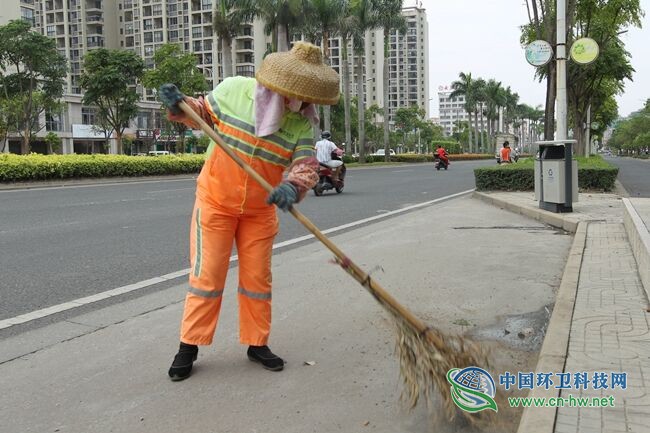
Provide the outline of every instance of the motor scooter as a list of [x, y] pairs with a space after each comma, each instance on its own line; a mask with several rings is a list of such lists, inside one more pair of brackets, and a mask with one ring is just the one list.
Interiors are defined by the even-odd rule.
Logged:
[[446, 161], [440, 158], [439, 154], [434, 154], [434, 166], [436, 170], [440, 170], [442, 168], [447, 171], [449, 165], [448, 160]]
[[[343, 192], [346, 169], [344, 162], [341, 160], [339, 152], [334, 151], [332, 154], [332, 159], [326, 163], [319, 163], [319, 181], [313, 188], [314, 194], [317, 196], [321, 196], [326, 191], [333, 189], [338, 193]], [[334, 181], [332, 177], [335, 170], [340, 167], [338, 178]]]

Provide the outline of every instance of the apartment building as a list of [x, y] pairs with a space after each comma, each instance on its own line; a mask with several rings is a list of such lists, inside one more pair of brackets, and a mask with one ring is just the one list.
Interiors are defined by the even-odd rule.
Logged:
[[452, 90], [450, 86], [440, 86], [438, 90], [439, 114], [439, 121], [444, 130], [445, 135], [449, 136], [457, 130], [456, 122], [466, 122], [470, 119], [464, 107], [465, 105], [465, 96], [460, 96], [452, 98], [450, 97]]
[[[99, 47], [130, 50], [141, 56], [148, 67], [153, 67], [153, 55], [159, 47], [166, 43], [177, 43], [185, 50], [197, 56], [199, 66], [211, 87], [223, 80], [221, 43], [211, 29], [213, 0], [3, 0], [3, 7], [0, 13], [0, 26], [13, 19], [25, 19], [31, 22], [36, 30], [55, 40], [57, 48], [69, 61], [69, 70], [64, 91], [65, 109], [60, 113], [48, 113], [43, 120], [45, 127], [38, 135], [43, 136], [50, 131], [56, 132], [63, 140], [62, 153], [91, 153], [116, 150], [113, 142], [110, 149], [104, 149], [105, 138], [103, 133], [93, 128], [95, 113], [93, 107], [82, 106], [82, 90], [79, 84], [85, 53]], [[429, 117], [428, 44], [428, 27], [425, 10], [421, 6], [404, 8], [403, 13], [407, 21], [407, 33], [393, 32], [390, 37], [389, 56], [389, 109], [392, 118], [397, 109], [415, 104], [422, 108]], [[356, 54], [350, 41], [349, 57], [352, 95], [364, 94], [367, 105], [376, 104], [383, 107], [383, 30], [373, 30], [366, 33], [362, 71], [356, 69]], [[256, 20], [243, 26], [232, 44], [233, 74], [253, 77], [270, 45], [270, 37], [265, 34], [263, 22]], [[151, 147], [160, 133], [163, 121], [154, 92], [139, 85], [135, 90], [143, 96], [139, 112], [125, 133], [142, 146]], [[331, 66], [339, 72], [344, 58], [340, 38], [332, 38], [330, 42]], [[362, 73], [363, 89], [357, 89], [357, 75]], [[15, 152], [19, 145], [18, 140], [11, 140], [10, 149]], [[167, 136], [168, 141], [174, 141], [176, 137]]]
[[[428, 23], [425, 9], [420, 6], [412, 6], [401, 9], [406, 21], [406, 33], [392, 31], [389, 40], [388, 62], [389, 66], [389, 85], [388, 98], [390, 122], [398, 109], [416, 105], [425, 111], [425, 118], [429, 118], [429, 77], [428, 54]], [[384, 33], [380, 28], [366, 32], [365, 38], [364, 52], [360, 54], [355, 52], [352, 42], [348, 44], [349, 68], [351, 72], [351, 92], [353, 96], [359, 95], [358, 82], [358, 73], [362, 74], [363, 87], [362, 91], [367, 105], [375, 104], [383, 108], [384, 94], [383, 66], [384, 58]], [[331, 66], [340, 73], [342, 72], [343, 53], [341, 38], [333, 38], [330, 43], [330, 52]], [[363, 57], [363, 67], [360, 72], [357, 67], [357, 54]]]

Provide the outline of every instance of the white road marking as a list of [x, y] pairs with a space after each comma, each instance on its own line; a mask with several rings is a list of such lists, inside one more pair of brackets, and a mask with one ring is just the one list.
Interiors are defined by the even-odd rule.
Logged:
[[[61, 312], [138, 290], [163, 282], [186, 276], [190, 273], [190, 268], [185, 269], [113, 289], [64, 303], [27, 313], [0, 321], [0, 330], [39, 319]], [[390, 211], [371, 217], [352, 222], [322, 231], [323, 234], [329, 234], [344, 230], [413, 210], [459, 197], [471, 193], [474, 189], [465, 191], [436, 199], [412, 205], [396, 210]], [[278, 249], [313, 239], [314, 235], [310, 234], [274, 244], [272, 249]], [[230, 262], [237, 261], [237, 255], [230, 256]]]

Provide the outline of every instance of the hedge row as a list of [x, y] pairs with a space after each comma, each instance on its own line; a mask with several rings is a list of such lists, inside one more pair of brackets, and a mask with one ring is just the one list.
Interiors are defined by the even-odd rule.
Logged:
[[[500, 190], [511, 191], [529, 191], [534, 190], [534, 160], [526, 159], [514, 164], [506, 164], [474, 169], [476, 189], [480, 191]], [[599, 156], [593, 156], [589, 158], [578, 158], [578, 180], [579, 188], [583, 190], [611, 191], [614, 187], [618, 172], [618, 168], [605, 161]]]
[[[148, 156], [102, 155], [50, 155], [32, 154], [28, 155], [0, 154], [0, 182], [11, 182], [79, 178], [122, 177], [198, 173], [204, 163], [205, 155], [198, 155], [192, 154], [154, 157]], [[401, 154], [390, 157], [392, 162], [433, 162], [433, 155]], [[452, 161], [468, 160], [492, 158], [492, 155], [478, 154], [449, 155]], [[367, 162], [384, 162], [384, 156], [367, 156]], [[353, 162], [350, 158], [344, 157], [345, 162]]]
[[[433, 154], [398, 154], [390, 157], [390, 162], [403, 162], [408, 163], [429, 162], [433, 162], [434, 158]], [[452, 161], [464, 161], [471, 160], [492, 159], [495, 157], [490, 154], [450, 154], [448, 158]], [[366, 163], [383, 162], [385, 161], [384, 156], [367, 155], [366, 158]], [[359, 158], [355, 158], [344, 156], [343, 159], [345, 163], [357, 162]]]
[[145, 156], [140, 157], [120, 155], [46, 155], [34, 154], [26, 155], [0, 154], [0, 182], [8, 182], [78, 178], [111, 177], [121, 176], [125, 177], [193, 173], [198, 173], [204, 162], [205, 155], [159, 156], [155, 157]]

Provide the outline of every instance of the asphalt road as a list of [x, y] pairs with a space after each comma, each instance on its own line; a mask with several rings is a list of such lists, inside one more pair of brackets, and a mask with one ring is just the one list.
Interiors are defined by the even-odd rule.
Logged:
[[[0, 320], [187, 268], [189, 264], [188, 252], [189, 222], [194, 196], [195, 180], [171, 180], [27, 190], [0, 191]], [[453, 163], [448, 171], [436, 172], [430, 164], [354, 169], [348, 170], [345, 191], [341, 194], [330, 192], [321, 197], [310, 195], [299, 207], [320, 229], [326, 229], [474, 188], [473, 168], [494, 163], [490, 161]], [[281, 230], [276, 243], [308, 234], [290, 215], [281, 215]], [[166, 285], [177, 284], [183, 280], [179, 279]]]
[[613, 164], [619, 167], [619, 173], [618, 178], [625, 188], [631, 197], [641, 197], [650, 198], [650, 160], [645, 160], [623, 157], [611, 157], [606, 159]]

